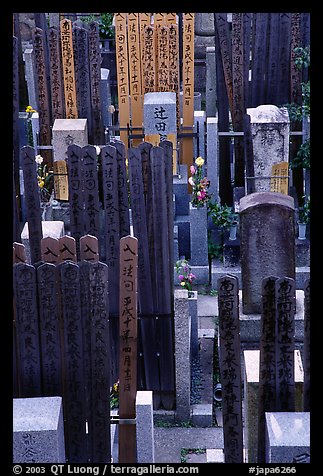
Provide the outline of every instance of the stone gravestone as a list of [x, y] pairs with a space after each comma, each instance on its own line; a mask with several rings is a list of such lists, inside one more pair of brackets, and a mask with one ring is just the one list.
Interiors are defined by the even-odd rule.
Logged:
[[63, 416], [62, 397], [56, 396], [55, 397], [27, 398], [13, 399], [13, 463], [65, 463], [64, 429]]
[[289, 142], [290, 124], [288, 112], [287, 108], [279, 108], [273, 105], [262, 105], [255, 108], [248, 108], [247, 113], [250, 117], [254, 159], [255, 192], [270, 191], [270, 179], [272, 171], [272, 166], [280, 162], [288, 162], [289, 152]]
[[160, 141], [168, 140], [172, 142], [174, 154], [173, 157], [173, 173], [176, 173], [176, 159], [177, 133], [176, 108], [176, 93], [172, 92], [154, 92], [144, 94], [144, 121], [145, 141], [152, 143], [154, 145], [158, 145]]
[[87, 146], [88, 142], [88, 134], [87, 119], [56, 119], [53, 126], [52, 133], [52, 143], [53, 149], [54, 161], [59, 160], [65, 160], [67, 156], [67, 149], [69, 145], [75, 144], [81, 147]]
[[295, 279], [295, 255], [294, 232], [294, 206], [292, 197], [274, 192], [257, 192], [241, 198], [240, 203], [240, 223], [241, 257], [242, 303], [244, 314], [261, 314], [261, 283], [264, 278], [273, 275], [279, 277], [289, 277]]
[[241, 373], [240, 352], [239, 315], [239, 300], [238, 296], [239, 286], [238, 280], [235, 276], [226, 275], [218, 280], [219, 322], [219, 354], [220, 372], [222, 387], [223, 428], [224, 438], [224, 451], [225, 463], [243, 463], [243, 439], [242, 416], [242, 390]]

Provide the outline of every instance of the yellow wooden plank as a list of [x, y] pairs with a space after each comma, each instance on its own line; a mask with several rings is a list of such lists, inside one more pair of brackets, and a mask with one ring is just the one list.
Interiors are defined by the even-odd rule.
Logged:
[[169, 91], [169, 28], [162, 25], [157, 27], [157, 82], [157, 91], [162, 92]]
[[64, 160], [57, 160], [59, 161], [54, 161], [53, 165], [54, 177], [54, 182], [55, 198], [58, 200], [68, 200], [68, 181], [66, 161]]
[[[139, 37], [140, 36], [139, 27], [139, 13], [128, 13], [128, 39], [129, 61], [129, 71], [130, 93], [131, 117], [132, 133], [137, 134], [141, 133], [143, 128], [143, 101], [141, 79], [142, 79], [141, 72], [141, 63]], [[139, 145], [142, 141], [142, 139], [132, 139], [131, 144], [135, 146]]]
[[180, 129], [180, 93], [179, 70], [179, 47], [178, 24], [170, 24], [169, 27], [169, 91], [176, 93], [176, 104], [177, 126], [177, 133]]
[[144, 94], [144, 66], [145, 62], [144, 55], [145, 50], [144, 47], [144, 34], [145, 36], [144, 30], [145, 26], [150, 26], [151, 24], [151, 13], [139, 13], [139, 19], [140, 37], [140, 41], [141, 63], [141, 77], [142, 97]]
[[128, 147], [128, 131], [124, 130], [130, 122], [130, 112], [129, 89], [128, 62], [127, 33], [127, 13], [115, 13], [115, 26], [116, 48], [117, 77], [118, 93], [119, 116], [120, 132], [120, 140], [125, 143], [126, 150]]
[[62, 54], [63, 77], [65, 101], [66, 117], [68, 119], [74, 119], [78, 118], [76, 95], [76, 87], [74, 65], [74, 57], [72, 35], [72, 22], [67, 19], [63, 19], [60, 23], [61, 50]]
[[[288, 183], [289, 173], [288, 162], [279, 162], [281, 163], [274, 164], [272, 167], [271, 175], [272, 177], [270, 181], [270, 191], [282, 193], [288, 195]], [[280, 178], [282, 177], [287, 177], [285, 178]]]
[[[184, 13], [183, 16], [183, 93], [183, 132], [186, 133], [193, 132], [194, 124], [194, 17], [194, 13]], [[180, 162], [187, 164], [187, 166], [191, 165], [193, 161], [193, 137], [185, 137], [182, 141], [182, 145]]]
[[177, 22], [177, 14], [175, 13], [167, 13], [166, 16], [166, 24], [176, 24]]

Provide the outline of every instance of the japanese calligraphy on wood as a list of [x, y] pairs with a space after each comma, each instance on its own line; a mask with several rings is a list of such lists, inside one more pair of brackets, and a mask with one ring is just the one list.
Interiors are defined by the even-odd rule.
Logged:
[[150, 92], [154, 92], [156, 87], [156, 56], [155, 33], [155, 27], [151, 25], [144, 26], [143, 60], [143, 92], [146, 93]]
[[96, 147], [89, 145], [82, 148], [82, 169], [83, 189], [84, 211], [84, 233], [96, 236], [99, 240], [100, 231], [99, 208], [98, 176], [97, 167], [97, 158]]
[[266, 434], [265, 417], [265, 412], [271, 411], [275, 411], [276, 407], [276, 360], [275, 356], [276, 322], [275, 291], [275, 283], [278, 277], [268, 277], [263, 280], [262, 285], [262, 302], [261, 325], [260, 350], [259, 377], [258, 412], [258, 463], [265, 462], [265, 438]]
[[94, 236], [93, 236], [89, 234], [82, 236], [80, 239], [80, 259], [82, 260], [94, 262], [100, 261], [99, 260], [98, 239]]
[[84, 233], [84, 220], [83, 216], [84, 212], [83, 199], [82, 174], [82, 147], [73, 144], [68, 146], [67, 150], [68, 158], [67, 162], [68, 168], [69, 194], [70, 222], [70, 228], [71, 236], [75, 238], [78, 244], [80, 238]]
[[304, 378], [303, 401], [303, 412], [310, 412], [310, 277], [305, 281], [304, 288], [304, 341], [303, 358]]
[[101, 111], [101, 91], [100, 87], [101, 75], [101, 57], [99, 45], [99, 27], [97, 22], [91, 22], [89, 25], [88, 39], [89, 55], [90, 79], [91, 98], [92, 120], [92, 131], [94, 144], [105, 144], [102, 116]]
[[[141, 80], [142, 82], [141, 65], [140, 35], [139, 24], [139, 13], [128, 13], [128, 38], [129, 60], [129, 74], [130, 90], [131, 112], [131, 117], [132, 133], [137, 134], [142, 132], [143, 122], [143, 104], [142, 87]], [[136, 139], [132, 139], [132, 143], [134, 146], [139, 144], [143, 140], [134, 138]]]
[[177, 127], [177, 131], [181, 130], [180, 129], [180, 93], [179, 60], [179, 35], [178, 26], [176, 23], [176, 17], [174, 23], [169, 25], [169, 91], [176, 92], [176, 107]]
[[42, 371], [43, 392], [47, 396], [51, 396], [62, 395], [63, 390], [62, 385], [62, 374], [60, 330], [59, 321], [59, 310], [57, 298], [56, 265], [48, 262], [37, 267], [38, 295], [40, 326], [41, 359]]
[[135, 463], [137, 459], [136, 456], [136, 428], [134, 420], [136, 415], [135, 404], [137, 385], [137, 276], [138, 254], [138, 241], [135, 237], [127, 236], [120, 239], [120, 321], [119, 326], [120, 348], [119, 407], [119, 457], [118, 461], [121, 463]]
[[36, 292], [36, 271], [34, 266], [23, 263], [13, 264], [14, 291], [16, 307], [15, 318], [18, 347], [18, 363], [20, 382], [20, 396], [24, 398], [41, 395], [41, 373], [39, 353], [39, 321], [37, 309]]
[[59, 258], [59, 239], [55, 238], [49, 236], [44, 238], [41, 241], [41, 260], [47, 263], [56, 264], [60, 263]]
[[60, 21], [61, 39], [61, 46], [62, 58], [63, 72], [66, 118], [69, 119], [77, 119], [78, 117], [76, 95], [75, 73], [74, 68], [74, 58], [72, 34], [72, 22], [66, 18]]
[[[289, 169], [288, 162], [280, 162], [272, 166], [271, 174], [270, 187], [270, 191], [282, 193], [288, 195], [288, 189]], [[281, 178], [285, 176], [287, 178]]]
[[28, 225], [31, 264], [41, 260], [40, 240], [43, 238], [42, 229], [40, 202], [40, 196], [35, 163], [35, 151], [31, 146], [26, 146], [21, 149], [21, 162], [23, 170], [23, 174], [25, 191], [25, 196], [26, 214]]
[[158, 26], [157, 29], [157, 79], [158, 77], [157, 91], [169, 91], [169, 28], [166, 26]]
[[128, 134], [126, 128], [130, 121], [129, 85], [128, 70], [128, 59], [127, 36], [127, 26], [126, 21], [127, 17], [127, 13], [116, 13], [115, 18], [116, 52], [117, 72], [118, 96], [119, 114], [120, 134], [120, 138], [127, 148], [128, 140]]
[[[193, 132], [194, 120], [194, 17], [194, 13], [183, 13], [183, 59], [182, 61], [183, 67], [182, 75], [183, 79], [183, 132]], [[184, 163], [188, 166], [192, 164], [193, 152], [193, 137], [184, 137], [182, 141], [181, 156], [180, 162]]]
[[52, 120], [64, 118], [64, 97], [63, 82], [62, 67], [59, 32], [56, 27], [51, 27], [48, 31], [49, 58], [50, 64], [50, 81], [51, 91], [52, 113]]
[[70, 260], [76, 263], [77, 259], [76, 254], [76, 242], [75, 238], [72, 237], [67, 235], [63, 235], [65, 236], [59, 238], [59, 263], [63, 262], [64, 261]]
[[295, 345], [294, 341], [295, 327], [294, 314], [295, 316], [295, 281], [291, 278], [280, 278], [275, 282], [276, 306], [277, 310], [276, 339], [276, 411], [295, 411], [295, 394], [294, 349]]
[[58, 200], [68, 200], [68, 178], [66, 162], [65, 160], [58, 160], [53, 162], [54, 178], [54, 182], [55, 198]]
[[129, 216], [128, 193], [127, 183], [126, 160], [126, 155], [125, 157], [126, 149], [125, 145], [120, 141], [114, 141], [113, 144], [116, 148], [117, 152], [117, 157], [118, 185], [119, 207], [119, 214], [120, 236], [121, 237], [127, 236], [130, 232], [130, 220]]
[[243, 463], [243, 444], [242, 411], [241, 374], [240, 351], [239, 316], [239, 308], [238, 295], [239, 287], [238, 278], [228, 275], [218, 279], [219, 316], [220, 360], [220, 371], [222, 387], [223, 431], [224, 437], [224, 453], [225, 463]]
[[13, 245], [13, 264], [16, 263], [21, 263], [26, 262], [26, 256], [25, 247], [23, 244], [16, 242], [14, 242]]

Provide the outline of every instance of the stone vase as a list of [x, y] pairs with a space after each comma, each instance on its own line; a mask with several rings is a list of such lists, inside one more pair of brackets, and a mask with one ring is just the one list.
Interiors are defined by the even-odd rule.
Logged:
[[230, 225], [229, 234], [229, 240], [233, 241], [236, 240], [237, 236], [237, 230], [238, 226], [237, 223], [235, 223]]
[[305, 223], [298, 222], [298, 239], [301, 240], [305, 240], [306, 238], [306, 232], [307, 224]]

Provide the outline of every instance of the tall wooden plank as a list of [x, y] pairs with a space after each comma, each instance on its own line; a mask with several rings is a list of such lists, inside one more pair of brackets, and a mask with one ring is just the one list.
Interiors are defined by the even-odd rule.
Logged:
[[119, 207], [119, 217], [120, 233], [120, 237], [127, 236], [130, 232], [130, 220], [129, 213], [128, 192], [127, 181], [126, 158], [126, 148], [125, 144], [120, 141], [114, 141], [113, 144], [116, 148], [117, 152], [116, 158], [117, 158], [118, 185]]
[[252, 107], [256, 107], [261, 104], [264, 104], [265, 96], [265, 74], [267, 43], [267, 33], [268, 13], [255, 13], [253, 18], [254, 22], [253, 26], [255, 30], [255, 39], [254, 48], [252, 54], [252, 82], [251, 86], [252, 90], [251, 92], [252, 96]]
[[251, 27], [252, 17], [253, 13], [243, 13], [243, 45], [244, 51], [243, 55], [244, 59], [244, 92], [245, 108], [250, 107], [250, 95], [249, 78], [250, 62], [251, 40]]
[[153, 144], [146, 142], [141, 143], [138, 147], [141, 152], [142, 170], [143, 186], [143, 190], [145, 199], [145, 203], [147, 207], [147, 194], [150, 187], [151, 181], [151, 177], [150, 156], [150, 150]]
[[130, 122], [130, 113], [129, 90], [128, 63], [127, 32], [127, 26], [126, 21], [127, 17], [127, 13], [116, 13], [115, 18], [116, 52], [117, 72], [118, 98], [120, 133], [120, 138], [127, 148], [128, 144], [128, 135], [127, 126]]
[[266, 433], [265, 412], [276, 411], [276, 363], [275, 354], [276, 328], [275, 283], [278, 277], [268, 277], [263, 280], [262, 285], [262, 303], [261, 324], [260, 347], [259, 380], [258, 407], [258, 454], [257, 463], [265, 463], [265, 439]]
[[36, 270], [34, 266], [24, 263], [18, 263], [13, 265], [13, 284], [16, 307], [15, 314], [15, 319], [18, 348], [18, 358], [20, 389], [20, 396], [24, 398], [42, 396], [41, 376], [40, 355], [39, 320], [37, 306]]
[[25, 198], [26, 214], [28, 226], [31, 264], [41, 260], [40, 240], [43, 238], [40, 203], [40, 190], [38, 184], [35, 157], [35, 149], [29, 146], [24, 146], [21, 150], [21, 162], [23, 171], [23, 175], [25, 192], [24, 194]]
[[51, 96], [52, 114], [52, 118], [53, 122], [57, 119], [63, 119], [65, 115], [64, 106], [64, 97], [63, 78], [62, 65], [60, 43], [60, 37], [58, 29], [54, 27], [50, 27], [48, 31], [49, 60], [50, 64], [50, 80]]
[[77, 262], [76, 249], [76, 242], [75, 238], [72, 237], [67, 235], [64, 235], [58, 239], [59, 245], [59, 260], [58, 258], [59, 263], [61, 263], [65, 261], [72, 261], [75, 263]]
[[23, 244], [16, 242], [14, 242], [13, 245], [13, 263], [25, 263], [26, 261], [26, 256], [25, 247]]
[[135, 420], [136, 414], [135, 403], [137, 387], [137, 277], [138, 255], [138, 239], [130, 236], [126, 236], [120, 239], [120, 329], [119, 333], [120, 339], [119, 408], [119, 463], [136, 463], [137, 459], [136, 452], [136, 429]]
[[[183, 92], [183, 133], [193, 133], [194, 123], [194, 23], [195, 13], [183, 13], [183, 53], [182, 64]], [[187, 165], [188, 169], [188, 174], [190, 175], [189, 167], [193, 161], [193, 137], [184, 137], [182, 141], [180, 162]]]
[[174, 23], [169, 25], [169, 91], [176, 93], [176, 106], [177, 128], [178, 133], [180, 129], [180, 84], [179, 61], [179, 32], [178, 25], [175, 18]]
[[12, 78], [13, 83], [12, 92], [13, 121], [12, 125], [13, 135], [13, 149], [14, 171], [14, 184], [16, 191], [17, 196], [20, 197], [19, 174], [20, 157], [19, 144], [19, 123], [18, 125], [19, 117], [19, 79], [18, 52], [18, 42], [17, 38], [13, 35], [13, 60], [12, 65], [13, 69]]
[[[132, 134], [139, 134], [143, 132], [143, 101], [141, 79], [142, 81], [141, 64], [140, 35], [139, 24], [139, 13], [128, 13], [128, 38], [129, 60], [129, 77], [130, 89], [131, 117]], [[137, 138], [133, 138], [130, 143], [135, 146], [141, 143], [143, 139]]]
[[44, 262], [54, 264], [54, 265], [59, 263], [59, 239], [55, 238], [49, 236], [44, 238], [41, 241], [41, 260]]
[[290, 72], [291, 76], [290, 85], [290, 102], [301, 105], [302, 101], [302, 95], [301, 86], [302, 76], [302, 72], [295, 63], [295, 60], [297, 56], [294, 49], [302, 46], [301, 31], [301, 13], [291, 13], [291, 53], [290, 66], [291, 70]]
[[95, 236], [88, 234], [81, 237], [80, 242], [80, 259], [83, 260], [88, 261], [95, 262], [99, 261], [99, 247], [98, 240]]
[[91, 450], [90, 459], [92, 463], [110, 463], [111, 459], [110, 426], [110, 385], [109, 324], [108, 293], [108, 267], [105, 263], [99, 262], [91, 264], [89, 276], [90, 282], [90, 298], [91, 312], [89, 317], [91, 324], [91, 387], [89, 390], [91, 394], [91, 412], [89, 424], [89, 436], [91, 443]]
[[62, 376], [61, 342], [60, 340], [59, 309], [57, 299], [57, 291], [56, 268], [55, 264], [49, 263], [45, 263], [37, 267], [38, 296], [40, 327], [41, 361], [42, 371], [43, 393], [47, 396], [53, 396], [62, 395], [63, 391]]
[[110, 312], [114, 315], [118, 315], [119, 297], [119, 245], [120, 235], [119, 212], [118, 183], [117, 149], [113, 146], [109, 145], [103, 148], [101, 152], [102, 162], [102, 175], [103, 187], [104, 209], [105, 232], [106, 244], [106, 259], [110, 272], [109, 282], [110, 294], [109, 300], [110, 308]]
[[295, 314], [295, 281], [291, 278], [279, 278], [275, 284], [275, 295], [277, 312], [276, 323], [276, 411], [281, 411], [290, 412], [295, 411], [295, 382], [294, 378], [295, 374], [294, 352], [295, 346], [294, 336], [295, 332], [295, 322], [294, 318]]
[[310, 412], [310, 362], [310, 340], [311, 336], [310, 331], [310, 277], [305, 281], [304, 288], [304, 338], [303, 359], [304, 377], [303, 400], [303, 412]]
[[232, 72], [232, 56], [230, 39], [229, 32], [229, 28], [227, 20], [227, 13], [216, 13], [215, 16], [216, 26], [218, 34], [223, 68], [224, 76], [226, 87], [229, 103], [230, 110], [233, 111], [233, 95]]
[[222, 387], [223, 434], [224, 438], [224, 463], [243, 463], [243, 439], [242, 416], [242, 395], [240, 351], [239, 314], [239, 301], [238, 293], [239, 289], [238, 278], [227, 275], [218, 280], [219, 323], [219, 340], [220, 348], [219, 352], [220, 368], [220, 372]]
[[99, 44], [100, 44], [99, 35], [99, 23], [94, 21], [89, 24], [88, 39], [89, 56], [90, 78], [91, 103], [92, 129], [93, 143], [97, 145], [105, 144], [105, 141], [101, 108], [101, 56]]
[[64, 333], [64, 369], [63, 373], [64, 377], [65, 411], [66, 448], [68, 461], [72, 463], [79, 463], [84, 462], [86, 453], [85, 410], [85, 387], [83, 357], [83, 332], [81, 316], [81, 309], [80, 305], [81, 299], [80, 293], [79, 266], [71, 261], [66, 261], [58, 265], [59, 278], [63, 317]]
[[67, 152], [68, 179], [69, 195], [70, 225], [70, 230], [71, 236], [75, 238], [79, 253], [79, 240], [84, 233], [84, 204], [83, 193], [82, 170], [82, 148], [76, 144], [68, 145]]
[[54, 180], [54, 185], [55, 197], [57, 200], [68, 201], [68, 179], [66, 160], [57, 160], [53, 162]]
[[157, 85], [157, 91], [163, 92], [171, 90], [169, 88], [169, 27], [160, 25], [157, 29], [157, 76], [158, 80]]
[[143, 93], [154, 92], [157, 86], [156, 67], [156, 47], [155, 43], [156, 29], [154, 25], [145, 25], [143, 35], [144, 36], [143, 47]]
[[100, 219], [99, 215], [100, 209], [99, 200], [98, 177], [98, 169], [96, 147], [89, 145], [82, 148], [82, 174], [83, 188], [84, 210], [84, 232], [100, 239]]
[[[33, 31], [33, 42], [35, 57], [35, 80], [37, 84], [38, 102], [39, 126], [40, 124], [39, 133], [39, 145], [51, 145], [51, 128], [50, 99], [47, 79], [46, 58], [46, 47], [44, 31], [36, 27]], [[45, 164], [49, 164], [51, 167], [53, 159], [51, 150], [43, 150], [42, 155]]]
[[289, 96], [290, 89], [289, 84], [290, 86], [290, 45], [291, 37], [290, 33], [291, 15], [290, 13], [280, 13], [279, 36], [279, 62], [277, 92], [276, 104], [282, 104], [290, 102], [290, 94]]
[[[234, 129], [235, 132], [241, 132], [243, 129], [243, 117], [245, 110], [244, 87], [244, 55], [243, 40], [244, 36], [243, 25], [243, 13], [233, 13], [232, 16], [232, 102], [232, 117]], [[234, 160], [234, 185], [237, 187], [244, 187], [244, 172], [245, 168], [244, 157], [244, 146], [243, 137], [234, 137], [234, 151], [235, 155]]]
[[170, 25], [178, 23], [177, 22], [177, 14], [175, 13], [166, 13], [166, 24]]
[[278, 78], [279, 60], [279, 13], [270, 13], [270, 21], [269, 44], [269, 53], [267, 65], [267, 70], [268, 72], [266, 82], [266, 104], [276, 104]]
[[76, 27], [74, 27], [75, 41], [75, 53], [74, 57], [75, 63], [75, 72], [77, 80], [76, 88], [77, 96], [77, 101], [78, 117], [87, 119], [89, 143], [94, 144], [92, 121], [91, 106], [90, 74], [89, 52], [88, 37], [88, 30], [85, 28]]
[[66, 119], [77, 119], [78, 117], [76, 93], [74, 62], [73, 39], [72, 34], [72, 22], [66, 18], [60, 21], [61, 43], [62, 60], [63, 72], [64, 89], [65, 103]]
[[141, 80], [142, 98], [145, 92], [144, 87], [144, 81], [145, 71], [144, 67], [145, 61], [145, 45], [144, 47], [145, 39], [145, 28], [146, 26], [150, 26], [151, 22], [151, 13], [139, 13], [139, 20], [140, 40], [140, 44], [141, 66]]
[[[216, 75], [217, 79], [216, 84], [218, 103], [218, 131], [229, 131], [229, 105], [228, 94], [225, 82], [225, 78], [221, 52], [221, 38], [219, 34], [219, 30], [217, 18], [217, 13], [214, 14], [215, 24], [215, 44], [216, 66]], [[230, 139], [227, 137], [219, 137], [219, 155], [221, 158], [219, 165], [219, 193], [222, 203], [232, 204], [232, 192], [230, 163], [231, 149]]]

